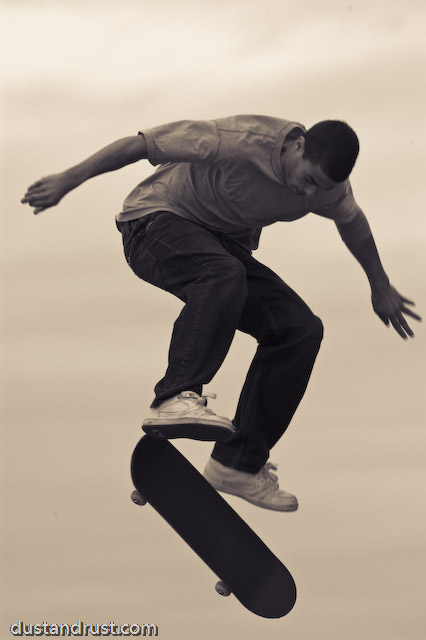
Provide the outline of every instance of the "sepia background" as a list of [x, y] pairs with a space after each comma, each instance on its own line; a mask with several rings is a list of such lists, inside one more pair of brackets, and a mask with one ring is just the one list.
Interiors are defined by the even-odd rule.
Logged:
[[[163, 640], [286, 638], [290, 640], [421, 640], [425, 629], [425, 330], [413, 321], [416, 339], [404, 342], [372, 313], [367, 279], [341, 241], [333, 223], [311, 216], [265, 229], [257, 256], [281, 275], [325, 322], [325, 337], [308, 392], [289, 430], [270, 455], [279, 465], [281, 487], [296, 493], [301, 506], [295, 514], [267, 512], [230, 496], [229, 502], [290, 569], [299, 589], [295, 609], [282, 620], [262, 620], [244, 609], [234, 598], [222, 599], [214, 591], [215, 577], [149, 506], [139, 509], [131, 503], [130, 459], [154, 385], [165, 369], [169, 336], [181, 303], [137, 279], [126, 266], [114, 218], [128, 192], [153, 170], [147, 161], [92, 180], [68, 195], [59, 206], [36, 217], [19, 202], [27, 186], [40, 177], [69, 167], [111, 141], [172, 120], [213, 118], [239, 113], [259, 113], [297, 120], [309, 126], [324, 118], [346, 119], [360, 135], [361, 151], [352, 179], [355, 196], [369, 218], [386, 269], [394, 285], [425, 314], [425, 118], [425, 8], [422, 0], [263, 0], [156, 0], [73, 0], [2, 0], [2, 38], [2, 386], [2, 597], [1, 638], [10, 637], [9, 626], [19, 620], [29, 623], [155, 623]], [[248, 336], [238, 335], [222, 368], [207, 389], [219, 395], [212, 408], [231, 417], [255, 346]], [[179, 442], [179, 449], [202, 471], [211, 447], [207, 443]]]

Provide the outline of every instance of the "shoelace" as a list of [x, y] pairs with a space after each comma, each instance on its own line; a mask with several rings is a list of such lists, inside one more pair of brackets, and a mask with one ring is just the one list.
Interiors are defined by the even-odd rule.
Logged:
[[200, 397], [200, 401], [203, 398], [205, 406], [207, 403], [207, 398], [216, 399], [217, 395], [218, 394], [212, 393], [207, 393], [209, 394], [205, 394]]
[[214, 393], [209, 393], [204, 395], [203, 395], [198, 398], [194, 398], [195, 401], [199, 404], [205, 407], [206, 412], [212, 414], [214, 413], [211, 409], [207, 408], [207, 398], [216, 399], [217, 395]]
[[270, 485], [273, 490], [279, 490], [278, 480], [278, 476], [271, 471], [277, 471], [278, 465], [271, 462], [267, 462], [262, 468], [259, 472], [258, 476], [261, 483], [266, 486]]

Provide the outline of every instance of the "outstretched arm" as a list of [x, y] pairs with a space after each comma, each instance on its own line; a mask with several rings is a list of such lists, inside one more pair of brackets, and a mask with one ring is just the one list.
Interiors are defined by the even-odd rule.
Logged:
[[105, 147], [77, 165], [59, 173], [42, 178], [30, 186], [21, 202], [27, 203], [34, 208], [34, 215], [42, 211], [59, 203], [64, 195], [90, 178], [108, 172], [113, 171], [147, 157], [147, 149], [143, 135], [137, 135], [121, 139]]
[[422, 319], [406, 305], [413, 305], [413, 302], [400, 295], [396, 289], [391, 285], [382, 265], [373, 236], [371, 235], [361, 240], [352, 241], [345, 237], [346, 245], [365, 271], [370, 283], [372, 294], [372, 302], [374, 310], [381, 320], [387, 325], [391, 324], [400, 336], [404, 339], [415, 336], [407, 322], [404, 316], [406, 315], [411, 317], [418, 321]]

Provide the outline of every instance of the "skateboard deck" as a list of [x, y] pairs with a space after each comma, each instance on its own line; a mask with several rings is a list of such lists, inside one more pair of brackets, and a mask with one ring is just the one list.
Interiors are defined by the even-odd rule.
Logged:
[[245, 607], [257, 615], [269, 618], [278, 618], [288, 614], [296, 602], [296, 586], [289, 571], [264, 543], [208, 482], [168, 440], [158, 440], [144, 435], [137, 445], [132, 455], [131, 474], [136, 491], [131, 496], [137, 504], [149, 503], [200, 557], [220, 579], [215, 589], [223, 595], [233, 594]]

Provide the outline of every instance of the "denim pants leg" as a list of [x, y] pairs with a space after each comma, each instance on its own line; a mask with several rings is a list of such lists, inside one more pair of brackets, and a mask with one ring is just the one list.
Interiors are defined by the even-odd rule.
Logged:
[[238, 329], [255, 337], [259, 344], [243, 386], [234, 420], [236, 432], [230, 439], [216, 444], [211, 457], [227, 466], [253, 473], [258, 472], [268, 459], [270, 450], [284, 433], [306, 389], [323, 335], [323, 327], [320, 319], [314, 315], [300, 297], [272, 271], [257, 261], [248, 253], [234, 246], [233, 255], [238, 256], [245, 268], [248, 293]]
[[224, 247], [217, 236], [201, 226], [169, 212], [160, 212], [139, 221], [120, 224], [125, 252], [128, 263], [137, 276], [175, 295], [185, 303], [181, 312], [174, 325], [169, 352], [168, 367], [163, 379], [156, 384], [154, 406], [184, 390], [191, 390], [201, 393], [202, 386], [211, 380], [220, 367], [229, 349], [245, 304], [247, 292], [244, 267], [239, 260], [231, 255]]
[[130, 266], [139, 277], [174, 294], [185, 303], [174, 326], [169, 353], [169, 362], [165, 377], [156, 384], [153, 406], [183, 390], [193, 390], [201, 394], [202, 385], [208, 383], [219, 369], [228, 351], [237, 328], [253, 336], [258, 341], [258, 347], [241, 393], [234, 421], [238, 432], [225, 442], [216, 444], [212, 456], [229, 467], [255, 473], [264, 465], [271, 449], [285, 431], [305, 391], [322, 338], [322, 324], [297, 294], [274, 273], [251, 256], [250, 252], [233, 241], [169, 212], [160, 212], [140, 221], [120, 225], [126, 257]]

